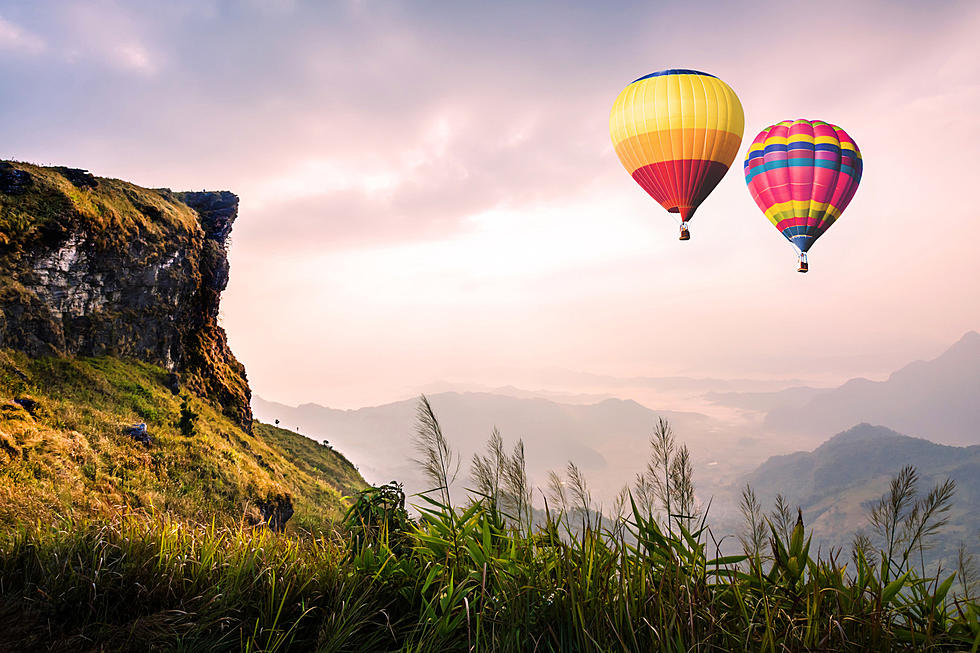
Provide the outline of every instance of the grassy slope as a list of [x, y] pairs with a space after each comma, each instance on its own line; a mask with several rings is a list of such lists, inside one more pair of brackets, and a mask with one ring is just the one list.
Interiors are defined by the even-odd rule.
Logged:
[[[300, 435], [267, 425], [256, 425], [253, 435], [248, 435], [206, 401], [185, 392], [176, 397], [165, 386], [167, 371], [142, 362], [105, 357], [81, 359], [51, 358], [32, 359], [20, 353], [4, 351], [0, 353], [0, 524], [36, 520], [47, 522], [56, 514], [99, 517], [116, 513], [121, 506], [171, 514], [179, 518], [226, 523], [257, 520], [256, 502], [288, 494], [297, 512], [286, 528], [323, 530], [346, 509], [344, 499], [366, 485], [345, 457]], [[197, 416], [193, 435], [183, 436], [177, 426], [183, 399]], [[123, 428], [144, 421], [154, 442], [148, 447], [121, 433]], [[29, 399], [38, 403], [30, 412], [13, 400]]]

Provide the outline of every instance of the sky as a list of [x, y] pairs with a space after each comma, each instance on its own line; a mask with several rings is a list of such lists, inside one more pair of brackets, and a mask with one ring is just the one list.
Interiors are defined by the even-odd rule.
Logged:
[[[257, 394], [275, 401], [354, 407], [405, 398], [434, 383], [573, 387], [582, 373], [615, 377], [687, 375], [729, 378], [796, 379], [828, 385], [858, 375], [879, 378], [913, 359], [934, 357], [980, 322], [975, 152], [980, 148], [980, 5], [974, 2], [823, 2], [818, 5], [764, 1], [748, 3], [296, 2], [36, 2], [0, 0], [0, 158], [78, 167], [152, 187], [232, 190], [242, 199], [230, 250], [232, 271], [220, 318]], [[630, 179], [613, 152], [608, 133], [608, 112], [619, 91], [634, 78], [668, 67], [695, 68], [721, 77], [736, 91], [745, 110], [745, 136], [735, 165], [691, 221], [692, 241], [679, 242], [675, 222]], [[810, 251], [810, 274], [797, 274], [795, 252], [752, 203], [741, 176], [741, 160], [754, 135], [771, 123], [800, 117], [833, 121], [853, 136], [864, 154], [864, 178], [845, 215]]]

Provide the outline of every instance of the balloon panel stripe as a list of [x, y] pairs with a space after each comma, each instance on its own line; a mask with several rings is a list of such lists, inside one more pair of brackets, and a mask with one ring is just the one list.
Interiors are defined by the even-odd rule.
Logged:
[[[674, 160], [647, 165], [636, 170], [632, 175], [639, 185], [666, 209], [671, 212], [679, 212], [684, 219], [690, 216], [723, 177], [728, 168], [719, 162], [698, 160]], [[653, 180], [666, 178], [669, 173], [671, 176], [691, 178], [691, 184], [682, 188], [672, 185], [666, 187], [662, 184], [657, 184]]]
[[[729, 165], [737, 155], [741, 139], [740, 135], [717, 129], [673, 129], [654, 132], [645, 132], [616, 143], [614, 148], [629, 172], [643, 165], [677, 159], [714, 160]], [[630, 154], [642, 148], [644, 155], [641, 160], [632, 159]], [[717, 148], [718, 156], [705, 156], [705, 153]]]
[[658, 77], [672, 75], [695, 75], [709, 77], [717, 79], [715, 75], [691, 69], [669, 69], [661, 71], [648, 74], [633, 81], [632, 83], [634, 83], [648, 79]]
[[746, 180], [750, 181], [756, 176], [765, 172], [791, 167], [808, 168], [816, 167], [837, 170], [843, 173], [860, 179], [860, 166], [854, 167], [840, 164], [833, 161], [826, 161], [817, 159], [799, 158], [777, 160], [760, 164], [746, 171]]

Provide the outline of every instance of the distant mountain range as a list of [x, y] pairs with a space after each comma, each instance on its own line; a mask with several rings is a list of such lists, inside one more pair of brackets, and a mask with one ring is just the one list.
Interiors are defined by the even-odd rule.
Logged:
[[[700, 471], [703, 491], [709, 492], [749, 470], [774, 452], [792, 451], [788, 444], [738, 435], [727, 425], [698, 413], [649, 409], [631, 400], [609, 399], [586, 405], [561, 403], [538, 397], [517, 397], [478, 392], [429, 394], [429, 398], [446, 436], [462, 456], [457, 487], [469, 487], [469, 465], [473, 454], [483, 449], [494, 425], [499, 428], [509, 448], [520, 438], [524, 438], [529, 474], [532, 484], [544, 487], [547, 471], [564, 469], [570, 459], [586, 473], [596, 497], [607, 502], [644, 467], [649, 454], [649, 437], [659, 416], [670, 420], [679, 441], [687, 444]], [[371, 482], [402, 481], [411, 492], [427, 488], [414, 461], [413, 440], [417, 399], [354, 410], [336, 410], [313, 404], [292, 407], [253, 397], [254, 414], [266, 421], [280, 420], [283, 427], [296, 428], [308, 436], [326, 440], [359, 464], [360, 472]]]
[[874, 423], [942, 443], [964, 445], [980, 444], [980, 334], [970, 331], [942, 355], [932, 360], [914, 362], [893, 373], [887, 380], [878, 382], [860, 378], [851, 380], [836, 389], [796, 387], [774, 392], [713, 393], [705, 396], [718, 403], [753, 411], [767, 411], [762, 428], [771, 433], [803, 435], [821, 439], [862, 422]]
[[799, 379], [773, 378], [769, 379], [749, 378], [718, 378], [706, 376], [637, 376], [627, 377], [554, 369], [540, 371], [535, 384], [548, 387], [624, 389], [647, 388], [671, 393], [680, 391], [700, 393], [709, 392], [757, 392], [777, 390], [792, 386], [798, 386], [805, 383]]

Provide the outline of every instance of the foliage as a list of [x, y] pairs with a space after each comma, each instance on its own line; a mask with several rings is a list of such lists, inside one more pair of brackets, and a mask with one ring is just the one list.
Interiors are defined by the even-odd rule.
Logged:
[[403, 553], [407, 548], [413, 524], [405, 507], [405, 495], [401, 484], [393, 482], [377, 487], [370, 487], [362, 491], [348, 510], [343, 521], [344, 530], [348, 533], [350, 549], [353, 555], [358, 555], [366, 548], [383, 544], [396, 554]]
[[195, 431], [195, 423], [200, 416], [191, 409], [187, 397], [182, 402], [180, 408], [179, 417], [176, 424], [181, 434], [188, 437], [194, 435]]
[[739, 540], [746, 555], [750, 557], [761, 555], [766, 535], [766, 522], [762, 514], [762, 509], [754, 491], [747, 483], [743, 489], [740, 504], [740, 509], [745, 522], [745, 529], [739, 536]]
[[417, 424], [415, 440], [415, 446], [421, 458], [414, 462], [420, 465], [431, 484], [430, 491], [437, 492], [444, 505], [451, 505], [450, 485], [455, 481], [459, 466], [459, 456], [450, 447], [435, 416], [434, 412], [426, 397], [421, 395], [417, 411]]
[[34, 645], [78, 642], [113, 649], [150, 641], [166, 649], [301, 651], [520, 651], [761, 650], [765, 651], [970, 650], [980, 639], [976, 603], [949, 596], [950, 580], [923, 579], [909, 573], [885, 584], [878, 568], [860, 560], [851, 570], [832, 559], [813, 559], [804, 525], [798, 520], [788, 541], [771, 528], [772, 561], [712, 556], [703, 520], [691, 531], [681, 523], [668, 530], [634, 504], [621, 536], [597, 523], [563, 539], [551, 520], [527, 536], [506, 525], [485, 498], [455, 509], [427, 500], [416, 524], [400, 513], [397, 486], [367, 490], [349, 514], [348, 524], [373, 526], [373, 534], [352, 550], [343, 536], [278, 536], [265, 529], [178, 522], [160, 515], [128, 514], [105, 523], [64, 521], [51, 527], [27, 525], [0, 539], [0, 571], [4, 580], [4, 619], [16, 625], [0, 633], [0, 648], [33, 641]]
[[[936, 485], [925, 497], [917, 498], [918, 475], [915, 467], [907, 464], [891, 482], [889, 490], [872, 508], [869, 514], [869, 523], [883, 542], [881, 553], [881, 564], [885, 577], [898, 577], [909, 569], [912, 555], [917, 551], [922, 561], [922, 553], [930, 544], [929, 540], [948, 522], [946, 515], [950, 509], [956, 484], [950, 479]], [[925, 573], [923, 560], [920, 572]]]
[[677, 446], [672, 429], [668, 421], [660, 418], [650, 439], [651, 455], [644, 472], [637, 475], [634, 484], [634, 491], [641, 507], [649, 514], [662, 510], [668, 522], [675, 521], [690, 527], [692, 522], [702, 513], [697, 503], [694, 490], [693, 471], [689, 451], [686, 445]]

